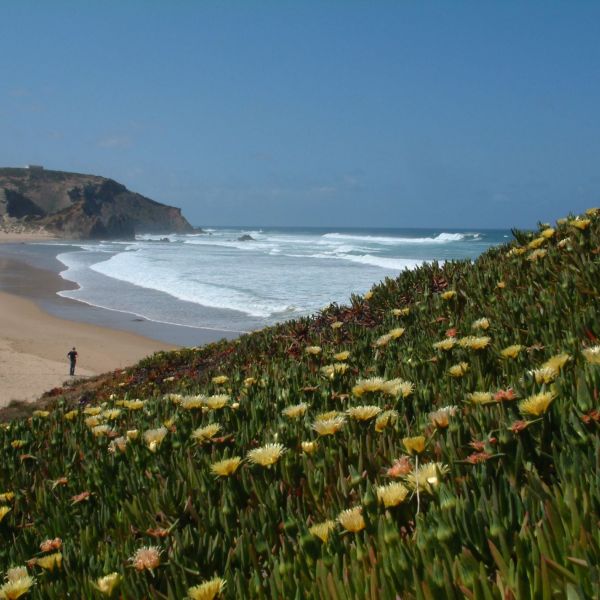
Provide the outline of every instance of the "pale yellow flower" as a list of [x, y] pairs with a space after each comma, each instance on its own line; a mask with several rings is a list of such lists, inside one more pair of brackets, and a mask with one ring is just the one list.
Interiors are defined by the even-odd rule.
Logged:
[[344, 363], [333, 363], [335, 364], [326, 365], [320, 368], [322, 374], [330, 379], [334, 379], [336, 375], [340, 374], [344, 374], [348, 369], [348, 365]]
[[350, 408], [346, 411], [349, 417], [356, 420], [361, 421], [366, 421], [374, 418], [381, 413], [381, 408], [377, 406], [373, 405], [364, 405]]
[[315, 418], [315, 421], [324, 421], [332, 419], [336, 417], [342, 416], [342, 418], [345, 414], [335, 410], [331, 410], [333, 411], [329, 411], [322, 413], [318, 414]]
[[319, 346], [307, 346], [305, 349], [305, 353], [309, 354], [310, 355], [317, 355], [321, 354], [322, 350], [323, 349]]
[[283, 416], [292, 419], [297, 419], [303, 416], [306, 412], [308, 408], [308, 403], [300, 403], [295, 405], [289, 406], [283, 409], [282, 412]]
[[519, 403], [519, 408], [520, 412], [527, 415], [540, 416], [546, 413], [550, 405], [556, 396], [555, 392], [552, 391], [548, 392], [543, 392], [530, 396]]
[[578, 217], [570, 221], [569, 220], [569, 225], [577, 229], [582, 231], [588, 228], [591, 223], [591, 219], [583, 219]]
[[442, 429], [447, 428], [451, 417], [455, 416], [458, 409], [456, 406], [447, 406], [434, 411], [429, 413], [429, 419], [432, 424], [436, 427]]
[[270, 467], [278, 461], [286, 450], [282, 444], [276, 443], [270, 443], [261, 447], [251, 450], [247, 454], [247, 458], [251, 463], [266, 467]]
[[405, 307], [407, 308], [396, 308], [392, 309], [392, 314], [395, 316], [408, 316], [410, 312], [410, 307]]
[[77, 417], [78, 413], [78, 411], [76, 410], [72, 410], [67, 412], [63, 415], [63, 418], [68, 421], [71, 421]]
[[232, 475], [235, 473], [242, 462], [242, 458], [238, 456], [234, 456], [234, 457], [223, 459], [211, 465], [211, 472], [215, 475], [219, 477], [227, 477]]
[[0, 506], [0, 523], [8, 513], [9, 512], [12, 510], [11, 507], [7, 506]]
[[409, 493], [408, 488], [401, 483], [397, 482], [393, 482], [376, 488], [377, 496], [380, 503], [383, 503], [386, 508], [388, 508], [396, 506], [404, 501]]
[[600, 213], [600, 208], [596, 207], [593, 207], [586, 210], [585, 213], [587, 215], [590, 217], [595, 217], [599, 215]]
[[206, 395], [195, 395], [193, 396], [185, 396], [180, 399], [179, 403], [181, 407], [185, 410], [194, 410], [201, 409], [205, 407]]
[[102, 412], [102, 417], [106, 420], [114, 420], [118, 418], [121, 414], [122, 411], [119, 409], [109, 409]]
[[10, 502], [14, 499], [15, 495], [14, 492], [11, 491], [0, 494], [0, 502]]
[[585, 359], [591, 364], [600, 365], [600, 345], [596, 345], [583, 350], [582, 353]]
[[469, 369], [469, 364], [465, 362], [461, 362], [455, 365], [454, 365], [448, 369], [448, 373], [453, 377], [458, 378], [464, 376]]
[[499, 289], [504, 289], [506, 287], [506, 283], [503, 281], [501, 280], [497, 282], [496, 287]]
[[121, 576], [116, 572], [114, 572], [97, 579], [93, 586], [104, 595], [111, 596], [113, 592], [119, 584], [121, 580]]
[[406, 475], [405, 479], [410, 489], [432, 493], [439, 483], [440, 478], [449, 472], [448, 466], [438, 462], [432, 462], [420, 466], [415, 470]]
[[540, 248], [545, 242], [546, 244], [546, 238], [544, 237], [538, 237], [529, 242], [528, 247], [530, 249], [535, 249]]
[[102, 423], [102, 417], [100, 416], [90, 416], [84, 419], [85, 424], [88, 428], [92, 429]]
[[213, 600], [223, 593], [226, 584], [225, 580], [219, 577], [212, 578], [214, 579], [206, 581], [199, 585], [192, 587], [187, 590], [187, 595], [190, 600]]
[[327, 543], [330, 533], [335, 529], [336, 522], [332, 520], [327, 520], [327, 521], [320, 523], [314, 525], [309, 528], [309, 532], [314, 536], [319, 538], [323, 543]]
[[336, 433], [342, 429], [345, 423], [345, 418], [340, 416], [329, 419], [321, 420], [317, 420], [312, 424], [312, 428], [319, 436], [332, 435]]
[[419, 454], [424, 451], [425, 447], [426, 438], [423, 436], [417, 436], [413, 437], [409, 437], [403, 438], [402, 442], [406, 449], [409, 454], [415, 453]]
[[507, 256], [517, 256], [522, 255], [526, 252], [526, 248], [520, 247], [513, 247], [507, 254]]
[[257, 381], [254, 377], [248, 377], [244, 379], [244, 386], [246, 387], [250, 387], [258, 382]]
[[333, 358], [337, 361], [345, 361], [349, 359], [350, 353], [349, 351], [343, 351], [333, 355]]
[[112, 440], [108, 447], [108, 451], [114, 454], [118, 449], [122, 453], [126, 451], [126, 447], [128, 442], [128, 438], [124, 436], [120, 436]]
[[103, 424], [102, 424], [94, 426], [91, 430], [92, 432], [95, 437], [101, 437], [110, 435], [114, 431], [109, 425]]
[[453, 290], [449, 290], [445, 292], [444, 291], [441, 295], [441, 298], [444, 300], [449, 300], [455, 298], [457, 294], [457, 292]]
[[472, 329], [478, 329], [485, 330], [489, 329], [490, 325], [489, 319], [484, 317], [476, 320], [472, 323]]
[[331, 324], [331, 328], [335, 330], [340, 329], [343, 325], [343, 323], [339, 321], [336, 321]]
[[374, 291], [369, 291], [364, 294], [364, 298], [367, 302], [368, 301], [371, 299], [372, 299], [374, 293], [372, 292]]
[[228, 380], [228, 377], [225, 375], [220, 375], [212, 378], [212, 383], [216, 385], [221, 385], [225, 384]]
[[433, 344], [433, 349], [447, 351], [453, 348], [457, 341], [455, 337], [449, 337], [444, 339]]
[[302, 451], [307, 454], [312, 454], [317, 450], [318, 446], [318, 442], [316, 441], [303, 441], [301, 444]]
[[62, 561], [63, 557], [61, 552], [57, 552], [55, 553], [40, 557], [35, 559], [35, 563], [39, 566], [46, 570], [51, 572], [57, 569], [61, 569], [62, 565]]
[[353, 395], [360, 397], [366, 393], [372, 393], [381, 391], [385, 383], [384, 379], [380, 377], [373, 377], [366, 379], [359, 379], [356, 383], [352, 390]]
[[538, 249], [533, 251], [527, 256], [527, 260], [531, 262], [535, 262], [540, 259], [545, 257], [547, 254], [547, 250], [542, 249]]
[[210, 410], [218, 410], [228, 405], [230, 401], [230, 396], [226, 394], [219, 394], [210, 396], [205, 399], [205, 403], [206, 407]]
[[529, 371], [529, 372], [534, 378], [537, 384], [546, 383], [550, 383], [558, 377], [559, 373], [557, 369], [550, 367], [543, 367]]
[[7, 580], [4, 584], [0, 586], [0, 598], [3, 600], [16, 600], [29, 592], [30, 588], [34, 585], [34, 581], [33, 577], [29, 576], [24, 568], [21, 568], [26, 572], [21, 576], [12, 576], [7, 575]]
[[474, 336], [466, 336], [458, 340], [458, 343], [461, 347], [473, 350], [478, 350], [482, 349], [486, 347], [490, 344], [491, 338], [487, 336], [478, 337]]
[[126, 436], [128, 440], [134, 440], [138, 439], [139, 435], [139, 431], [137, 429], [133, 429], [131, 430], [127, 430], [126, 432]]
[[164, 401], [165, 400], [170, 401], [175, 404], [180, 404], [184, 396], [182, 394], [176, 393], [168, 393], [163, 396]]
[[338, 521], [344, 529], [350, 532], [358, 532], [365, 528], [366, 524], [362, 515], [362, 506], [358, 506], [353, 508], [342, 511], [337, 518]]
[[375, 425], [375, 429], [377, 432], [381, 432], [388, 427], [395, 425], [398, 419], [398, 412], [394, 410], [386, 410], [379, 415], [376, 420]]
[[156, 569], [160, 564], [160, 559], [161, 549], [157, 546], [146, 546], [139, 548], [129, 560], [130, 560], [134, 568], [139, 571], [150, 570]]
[[43, 418], [47, 418], [50, 414], [50, 412], [46, 410], [34, 410], [32, 414], [33, 416]]
[[554, 369], [560, 372], [565, 365], [571, 358], [569, 354], [565, 353], [562, 353], [557, 355], [553, 356], [543, 363], [543, 368], [549, 368]]
[[391, 339], [394, 340], [398, 339], [403, 336], [405, 332], [405, 328], [394, 328], [393, 329], [389, 331], [388, 335], [390, 335]]
[[198, 443], [202, 444], [207, 442], [211, 440], [221, 429], [221, 425], [217, 423], [213, 423], [202, 427], [198, 428], [192, 432], [191, 437]]
[[27, 567], [23, 566], [19, 566], [17, 567], [13, 567], [8, 569], [6, 573], [6, 580], [11, 581], [25, 577], [28, 575]]
[[507, 359], [512, 358], [516, 358], [525, 347], [519, 344], [515, 344], [507, 347], [500, 351], [501, 358]]
[[155, 452], [158, 448], [169, 431], [164, 427], [160, 427], [160, 428], [148, 430], [144, 432], [143, 437], [146, 444], [151, 452]]
[[383, 347], [387, 345], [392, 339], [392, 337], [389, 333], [381, 336], [373, 343], [377, 347]]
[[568, 245], [571, 241], [571, 237], [567, 237], [562, 239], [557, 243], [557, 247], [560, 249], [568, 248], [570, 251], [571, 247]]
[[474, 404], [487, 404], [495, 402], [494, 395], [490, 392], [474, 392], [467, 395], [469, 401]]
[[412, 394], [415, 388], [414, 384], [408, 381], [399, 378], [386, 381], [381, 385], [381, 392], [389, 396], [406, 398]]
[[541, 232], [541, 236], [546, 239], [548, 239], [552, 238], [555, 234], [555, 229], [551, 227], [547, 227], [549, 228], [546, 228]]
[[132, 400], [125, 400], [121, 402], [121, 406], [128, 409], [133, 411], [140, 410], [145, 407], [146, 401], [138, 399]]
[[87, 415], [91, 416], [95, 416], [99, 415], [102, 411], [102, 408], [98, 406], [93, 406], [89, 407], [86, 407], [83, 412]]

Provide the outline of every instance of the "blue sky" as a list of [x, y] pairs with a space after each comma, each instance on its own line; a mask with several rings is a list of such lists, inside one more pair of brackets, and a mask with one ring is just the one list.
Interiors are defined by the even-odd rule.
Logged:
[[485, 227], [529, 226], [600, 204], [600, 2], [582, 1], [497, 2], [269, 1], [54, 1], [2, 1], [3, 34], [0, 38], [0, 165], [40, 164], [50, 168], [106, 175], [158, 201], [181, 206], [191, 222], [198, 225], [271, 225]]

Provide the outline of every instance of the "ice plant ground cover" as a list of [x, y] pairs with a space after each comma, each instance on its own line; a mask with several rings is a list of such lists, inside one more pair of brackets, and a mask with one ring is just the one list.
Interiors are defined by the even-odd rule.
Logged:
[[[5, 423], [0, 432], [3, 459], [0, 465], [0, 598], [285, 598], [388, 599], [481, 598], [593, 598], [600, 584], [600, 408], [600, 212], [592, 210], [529, 233], [515, 230], [513, 243], [487, 251], [474, 263], [461, 261], [427, 265], [386, 280], [347, 306], [332, 305], [313, 317], [285, 323], [227, 342], [155, 355], [126, 370], [108, 374], [73, 389], [55, 390], [31, 417]], [[347, 368], [322, 368], [342, 359]]]

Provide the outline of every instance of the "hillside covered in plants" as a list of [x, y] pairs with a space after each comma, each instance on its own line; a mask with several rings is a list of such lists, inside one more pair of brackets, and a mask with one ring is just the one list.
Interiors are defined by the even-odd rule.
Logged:
[[32, 416], [5, 423], [0, 432], [3, 459], [0, 465], [0, 599], [126, 598], [193, 599], [231, 598], [336, 599], [582, 599], [595, 597], [600, 584], [600, 211], [594, 209], [531, 232], [515, 231], [511, 244], [489, 250], [477, 260], [428, 264], [376, 285], [365, 297], [353, 297], [349, 306], [330, 306], [320, 314], [205, 347], [153, 355], [132, 368], [105, 376], [79, 389], [58, 390]]

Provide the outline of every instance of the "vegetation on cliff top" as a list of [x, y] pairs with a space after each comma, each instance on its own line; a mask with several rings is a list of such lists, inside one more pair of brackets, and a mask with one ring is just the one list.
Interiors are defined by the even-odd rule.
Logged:
[[384, 281], [346, 307], [332, 306], [314, 317], [289, 322], [227, 342], [155, 355], [129, 369], [105, 376], [81, 395], [78, 405], [58, 390], [46, 409], [6, 424], [0, 432], [4, 460], [0, 467], [0, 563], [6, 576], [0, 598], [120, 597], [125, 598], [418, 598], [591, 598], [600, 584], [600, 451], [598, 393], [600, 382], [600, 211], [592, 210], [531, 233], [515, 231], [514, 243], [487, 251], [473, 264], [465, 261], [431, 264]]

